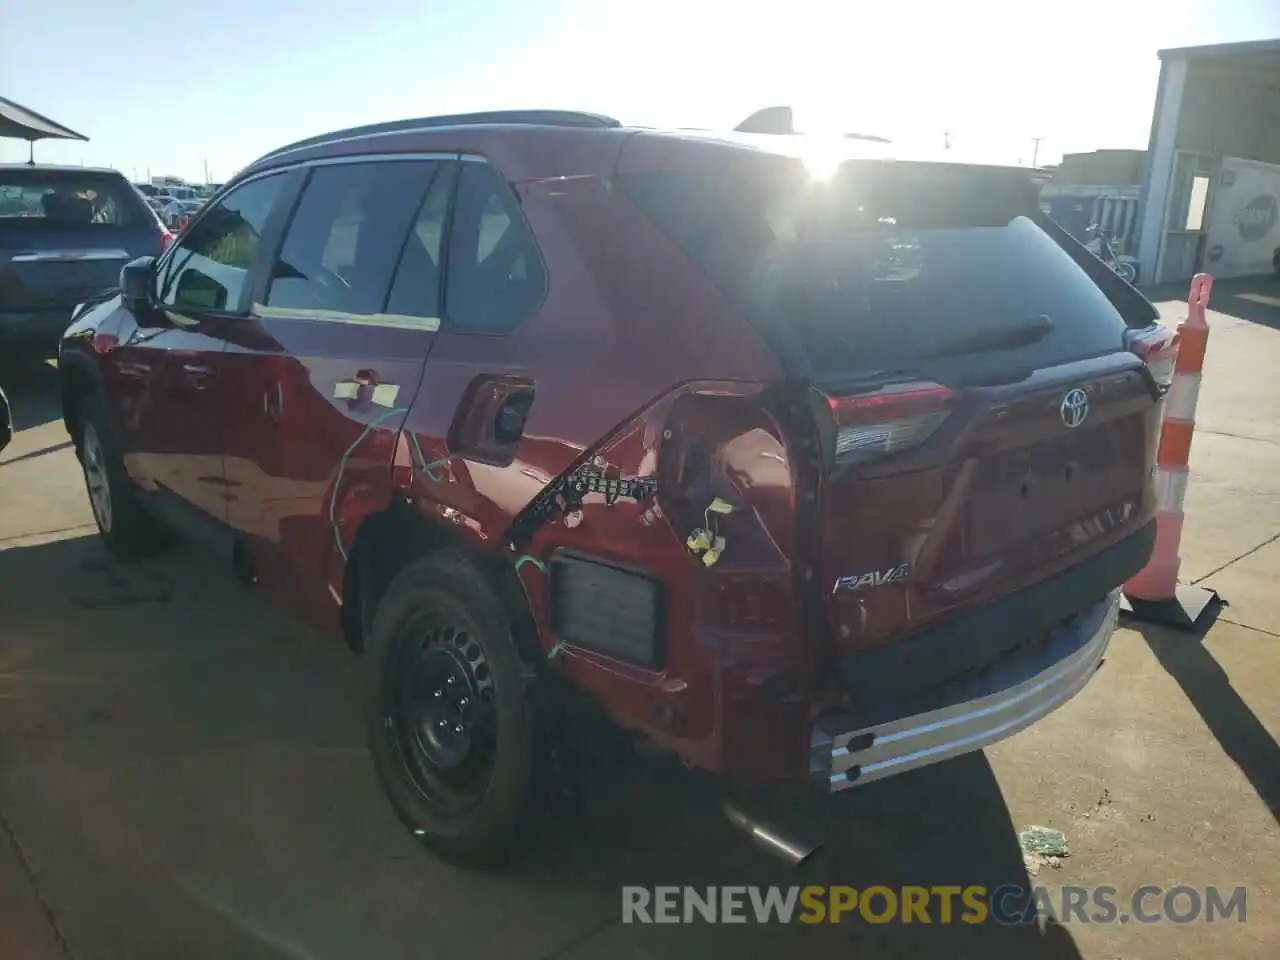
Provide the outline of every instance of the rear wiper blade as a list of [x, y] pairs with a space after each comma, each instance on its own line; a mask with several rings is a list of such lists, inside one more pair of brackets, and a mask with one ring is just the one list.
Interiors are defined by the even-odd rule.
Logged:
[[1036, 315], [1017, 325], [968, 335], [945, 342], [923, 355], [929, 358], [951, 357], [977, 353], [996, 352], [1031, 345], [1045, 338], [1053, 330], [1053, 320], [1046, 315]]

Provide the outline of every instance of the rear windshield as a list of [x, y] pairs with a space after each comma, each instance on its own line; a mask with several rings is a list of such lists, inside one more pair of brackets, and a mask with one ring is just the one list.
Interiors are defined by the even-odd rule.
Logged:
[[1114, 305], [1065, 250], [1037, 223], [1036, 189], [1029, 177], [984, 168], [860, 162], [845, 164], [831, 180], [816, 180], [800, 162], [772, 156], [738, 167], [622, 173], [623, 189], [721, 288], [752, 316], [785, 359], [819, 380], [894, 371], [924, 373], [946, 382], [1026, 376], [1031, 370], [1122, 349], [1126, 323]]
[[91, 172], [9, 169], [0, 171], [0, 231], [43, 230], [47, 231], [97, 229], [108, 230], [121, 227], [136, 227], [145, 224], [146, 208], [141, 197], [123, 177]]

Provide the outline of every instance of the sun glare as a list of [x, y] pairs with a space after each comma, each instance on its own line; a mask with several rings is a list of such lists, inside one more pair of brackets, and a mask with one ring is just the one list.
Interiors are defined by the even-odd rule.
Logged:
[[801, 158], [812, 179], [818, 182], [824, 182], [833, 178], [838, 171], [841, 163], [845, 156], [844, 144], [841, 138], [817, 135], [806, 138], [806, 142]]

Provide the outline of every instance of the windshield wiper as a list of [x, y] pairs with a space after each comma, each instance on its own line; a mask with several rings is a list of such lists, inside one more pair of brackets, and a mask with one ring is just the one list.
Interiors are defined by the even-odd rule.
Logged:
[[1046, 315], [1036, 315], [1017, 325], [973, 334], [947, 341], [922, 356], [929, 358], [951, 357], [969, 354], [995, 352], [1028, 346], [1043, 340], [1053, 330], [1053, 320]]

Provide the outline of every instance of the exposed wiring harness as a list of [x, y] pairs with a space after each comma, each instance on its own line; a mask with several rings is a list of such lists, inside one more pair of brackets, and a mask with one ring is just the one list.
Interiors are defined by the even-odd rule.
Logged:
[[545, 486], [513, 523], [508, 534], [508, 544], [512, 552], [521, 549], [540, 526], [557, 518], [580, 510], [585, 496], [592, 493], [602, 494], [606, 506], [612, 506], [621, 498], [643, 503], [656, 496], [658, 485], [657, 477], [623, 478], [619, 476], [612, 476], [594, 465], [585, 465], [558, 478]]
[[384, 412], [369, 422], [354, 442], [349, 446], [340, 459], [331, 495], [328, 514], [336, 545], [340, 555], [345, 562], [349, 558], [343, 545], [338, 522], [336, 518], [336, 505], [346, 467], [351, 455], [370, 433], [375, 428], [392, 417], [407, 414], [408, 407], [396, 407]]

